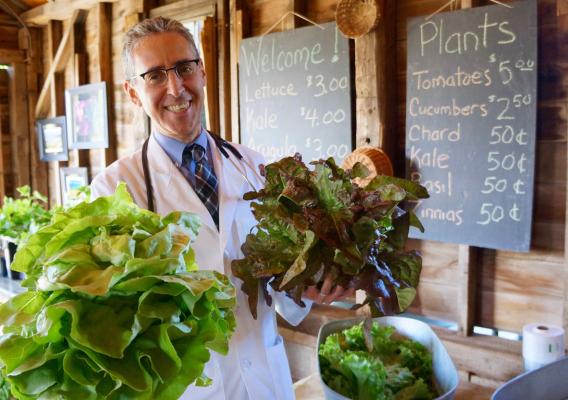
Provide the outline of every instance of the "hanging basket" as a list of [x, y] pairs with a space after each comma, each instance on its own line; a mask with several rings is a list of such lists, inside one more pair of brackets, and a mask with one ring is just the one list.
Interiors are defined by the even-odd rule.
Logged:
[[358, 38], [371, 31], [376, 25], [380, 16], [379, 9], [376, 0], [340, 0], [336, 9], [336, 22], [339, 29], [346, 38]]
[[391, 161], [384, 151], [379, 148], [365, 146], [357, 149], [348, 155], [344, 160], [342, 164], [342, 169], [350, 169], [358, 162], [362, 163], [369, 171], [369, 175], [365, 178], [356, 178], [352, 180], [360, 186], [365, 187], [376, 175], [382, 175], [393, 176], [393, 169]]

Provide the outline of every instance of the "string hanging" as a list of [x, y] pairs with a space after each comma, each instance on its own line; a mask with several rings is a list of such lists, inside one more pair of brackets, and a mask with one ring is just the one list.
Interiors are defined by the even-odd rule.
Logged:
[[[425, 20], [429, 20], [430, 19], [445, 9], [449, 7], [452, 11], [457, 8], [457, 0], [449, 0], [449, 1], [437, 10], [425, 18]], [[498, 0], [488, 0], [495, 4], [500, 5], [507, 8], [513, 8], [513, 6]]]
[[316, 26], [322, 30], [326, 29], [321, 25], [303, 15], [300, 14], [293, 11], [288, 11], [280, 17], [276, 22], [263, 33], [259, 36], [264, 36], [269, 33], [280, 23], [287, 17], [291, 14], [304, 20]]

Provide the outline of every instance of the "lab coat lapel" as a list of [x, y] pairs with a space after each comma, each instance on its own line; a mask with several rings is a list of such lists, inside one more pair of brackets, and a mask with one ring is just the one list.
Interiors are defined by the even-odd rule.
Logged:
[[217, 228], [209, 212], [185, 177], [174, 164], [152, 135], [149, 145], [148, 154], [154, 190], [154, 195], [157, 200], [157, 211], [160, 212], [160, 204], [168, 204], [170, 209], [188, 211], [197, 214], [200, 218], [202, 226], [201, 229], [207, 229], [216, 235], [218, 234]]
[[225, 250], [229, 238], [231, 227], [236, 217], [237, 206], [242, 199], [242, 195], [246, 190], [246, 182], [237, 167], [240, 166], [239, 161], [232, 153], [228, 153], [232, 160], [226, 159], [219, 150], [215, 142], [209, 133], [208, 138], [212, 151], [214, 169], [218, 180], [218, 190], [220, 218], [219, 230], [221, 238], [221, 248]]

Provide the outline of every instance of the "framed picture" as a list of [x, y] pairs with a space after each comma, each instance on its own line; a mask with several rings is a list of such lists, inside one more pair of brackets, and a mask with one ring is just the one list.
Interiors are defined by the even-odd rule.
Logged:
[[66, 116], [60, 116], [54, 118], [44, 119], [36, 121], [36, 127], [38, 138], [38, 146], [40, 154], [40, 159], [43, 161], [64, 161], [68, 160], [67, 138], [66, 121]]
[[72, 206], [84, 200], [85, 198], [85, 194], [81, 189], [89, 184], [87, 168], [81, 167], [76, 168], [66, 167], [60, 169], [60, 182], [63, 206]]
[[108, 147], [108, 126], [107, 97], [106, 82], [102, 82], [69, 89], [65, 90], [65, 102], [67, 121], [69, 149], [81, 149], [104, 148]]

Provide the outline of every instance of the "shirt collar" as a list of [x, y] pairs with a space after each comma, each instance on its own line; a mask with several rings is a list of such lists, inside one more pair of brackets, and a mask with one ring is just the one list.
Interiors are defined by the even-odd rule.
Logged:
[[186, 146], [195, 143], [201, 145], [205, 150], [204, 158], [208, 161], [208, 145], [207, 134], [206, 130], [202, 128], [201, 132], [195, 140], [195, 141], [186, 144], [178, 140], [165, 135], [157, 131], [153, 133], [158, 143], [162, 148], [166, 152], [170, 158], [178, 167], [182, 165], [183, 161], [182, 160], [183, 152]]

